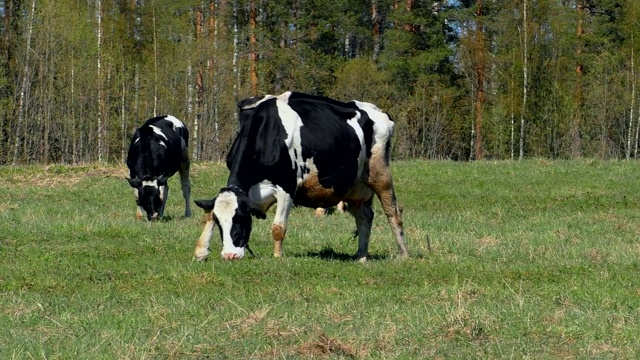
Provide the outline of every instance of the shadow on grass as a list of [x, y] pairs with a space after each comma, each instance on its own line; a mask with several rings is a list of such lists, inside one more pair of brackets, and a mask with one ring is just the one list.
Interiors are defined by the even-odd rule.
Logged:
[[165, 215], [163, 217], [155, 221], [164, 223], [166, 222], [183, 221], [188, 220], [194, 217], [196, 216], [194, 215], [193, 215], [190, 217], [186, 217], [182, 215], [179, 216]]
[[[354, 254], [350, 254], [338, 252], [331, 248], [327, 247], [317, 252], [309, 252], [297, 256], [302, 257], [314, 257], [319, 258], [323, 260], [340, 261], [350, 262], [353, 261], [357, 261], [357, 256]], [[371, 255], [370, 253], [368, 260], [372, 261], [389, 259], [389, 255], [381, 255], [377, 254]]]

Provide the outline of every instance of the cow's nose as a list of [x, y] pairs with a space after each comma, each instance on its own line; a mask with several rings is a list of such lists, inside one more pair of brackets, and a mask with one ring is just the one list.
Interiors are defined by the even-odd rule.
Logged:
[[154, 213], [150, 216], [149, 220], [157, 220], [158, 216], [158, 215], [157, 211], [156, 213]]

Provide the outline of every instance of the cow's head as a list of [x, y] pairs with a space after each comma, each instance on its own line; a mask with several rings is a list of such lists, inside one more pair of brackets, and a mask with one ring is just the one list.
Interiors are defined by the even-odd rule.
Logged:
[[258, 208], [249, 198], [246, 193], [237, 187], [231, 186], [222, 189], [218, 195], [211, 200], [197, 200], [194, 202], [208, 213], [210, 212], [213, 220], [220, 230], [222, 241], [222, 250], [221, 254], [224, 259], [241, 259], [244, 255], [249, 239], [252, 228], [252, 216], [262, 219], [266, 218], [265, 213]]
[[148, 220], [156, 220], [160, 214], [161, 209], [165, 199], [166, 189], [168, 177], [164, 175], [155, 177], [146, 177], [142, 180], [136, 177], [132, 179], [128, 178], [127, 179], [129, 183], [134, 190], [134, 196], [137, 205], [145, 211]]

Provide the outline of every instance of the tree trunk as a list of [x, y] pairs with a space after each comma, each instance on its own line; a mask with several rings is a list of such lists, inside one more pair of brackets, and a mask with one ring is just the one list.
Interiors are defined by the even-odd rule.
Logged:
[[213, 118], [213, 142], [214, 152], [212, 155], [214, 159], [220, 159], [219, 150], [220, 146], [219, 129], [218, 106], [219, 97], [218, 94], [219, 90], [218, 81], [218, 70], [216, 66], [216, 59], [218, 55], [218, 26], [219, 21], [216, 20], [216, 1], [214, 0], [210, 2], [210, 17], [209, 21], [210, 33], [213, 34], [213, 54], [211, 60], [211, 69], [213, 92], [212, 106]]
[[98, 45], [97, 68], [98, 98], [98, 119], [97, 123], [98, 147], [98, 161], [102, 162], [105, 156], [104, 151], [105, 147], [106, 127], [106, 97], [103, 80], [102, 57], [102, 45], [104, 32], [102, 19], [103, 15], [102, 0], [96, 0], [97, 36]]
[[[239, 97], [239, 73], [240, 75], [238, 60], [239, 55], [238, 38], [238, 1], [234, 0], [233, 3], [233, 58], [232, 62], [233, 74], [233, 89], [234, 101], [237, 101]], [[234, 117], [237, 122], [238, 119], [237, 112], [234, 111]]]
[[[13, 166], [17, 164], [18, 154], [21, 142], [21, 138], [23, 130], [22, 128], [25, 120], [26, 102], [25, 104], [29, 84], [28, 79], [30, 75], [30, 67], [29, 67], [31, 48], [31, 41], [33, 30], [33, 22], [36, 4], [36, 0], [32, 0], [31, 11], [29, 15], [29, 19], [26, 43], [25, 60], [24, 64], [17, 111], [18, 115], [15, 132], [14, 150], [12, 162]], [[26, 136], [26, 131], [24, 135]]]
[[625, 156], [626, 156], [626, 161], [630, 159], [632, 148], [632, 140], [633, 126], [635, 105], [636, 91], [636, 78], [635, 74], [634, 53], [633, 34], [632, 36], [631, 59], [631, 102], [629, 119], [629, 123], [627, 137], [627, 144]]
[[154, 84], [153, 89], [154, 93], [153, 102], [153, 117], [157, 116], [158, 94], [158, 48], [157, 39], [156, 22], [155, 5], [155, 1], [152, 4], [152, 15], [153, 37], [154, 61]]
[[578, 45], [576, 49], [576, 56], [577, 60], [575, 73], [577, 78], [574, 93], [575, 110], [569, 133], [570, 140], [571, 156], [574, 158], [579, 158], [582, 154], [581, 150], [582, 146], [580, 132], [582, 118], [583, 96], [582, 92], [583, 80], [583, 65], [581, 61], [582, 45], [582, 37], [584, 36], [583, 21], [585, 9], [584, 3], [581, 1], [577, 4], [578, 18], [577, 33]]
[[250, 25], [250, 77], [251, 95], [254, 96], [258, 95], [258, 84], [257, 67], [257, 63], [258, 57], [256, 51], [256, 10], [255, 1], [251, 0], [249, 3], [250, 9], [250, 17], [249, 21]]
[[[415, 27], [414, 24], [408, 22], [406, 23], [405, 23], [403, 27], [405, 31], [409, 32], [413, 32], [415, 31]], [[413, 1], [414, 0], [406, 0], [405, 4], [405, 8], [408, 14], [409, 13], [410, 13], [412, 9]]]
[[[202, 64], [199, 60], [197, 63], [195, 77], [195, 99], [192, 140], [192, 157], [194, 161], [200, 160], [201, 135], [200, 134], [200, 121], [202, 118], [204, 89], [204, 85]], [[196, 14], [195, 29], [195, 40], [196, 46], [201, 41], [204, 22], [204, 12], [202, 7], [197, 7], [195, 10]]]
[[126, 160], [127, 150], [127, 142], [126, 119], [126, 78], [124, 75], [126, 70], [124, 52], [122, 54], [122, 72], [121, 97], [121, 149], [120, 160], [123, 164]]
[[511, 95], [510, 118], [510, 159], [513, 160], [515, 155], [515, 103], [514, 94], [515, 86], [512, 80], [511, 89]]
[[485, 50], [484, 27], [482, 19], [482, 0], [477, 0], [475, 46], [475, 59], [476, 63], [474, 68], [476, 80], [475, 116], [475, 140], [474, 144], [475, 148], [475, 160], [482, 160], [484, 157], [482, 142], [483, 111], [485, 102], [484, 95], [485, 61]]
[[519, 155], [519, 160], [523, 160], [524, 156], [525, 125], [525, 116], [527, 104], [528, 78], [528, 34], [527, 27], [528, 29], [527, 16], [527, 0], [524, 0], [523, 3], [523, 94], [521, 114], [520, 123], [520, 132]]
[[377, 6], [377, 0], [371, 0], [371, 16], [373, 31], [373, 46], [372, 61], [376, 62], [379, 56], [380, 52], [380, 17]]

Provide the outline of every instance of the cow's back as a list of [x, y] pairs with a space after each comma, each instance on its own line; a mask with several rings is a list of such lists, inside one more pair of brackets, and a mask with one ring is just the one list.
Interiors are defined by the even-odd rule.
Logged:
[[146, 121], [141, 127], [137, 129], [131, 140], [127, 160], [127, 164], [130, 170], [130, 176], [142, 179], [146, 177], [155, 176], [160, 174], [170, 176], [176, 173], [180, 168], [183, 156], [188, 144], [189, 135], [188, 130], [185, 125], [173, 116], [167, 115], [152, 118]]
[[338, 198], [344, 195], [354, 185], [364, 168], [368, 152], [367, 143], [373, 125], [365, 112], [360, 112], [354, 107], [343, 106], [339, 103], [332, 103], [317, 99], [291, 98], [287, 104], [300, 116], [302, 124], [300, 131], [302, 173], [318, 177], [317, 179], [304, 177], [305, 181], [317, 181], [324, 189], [330, 189], [335, 192]]

